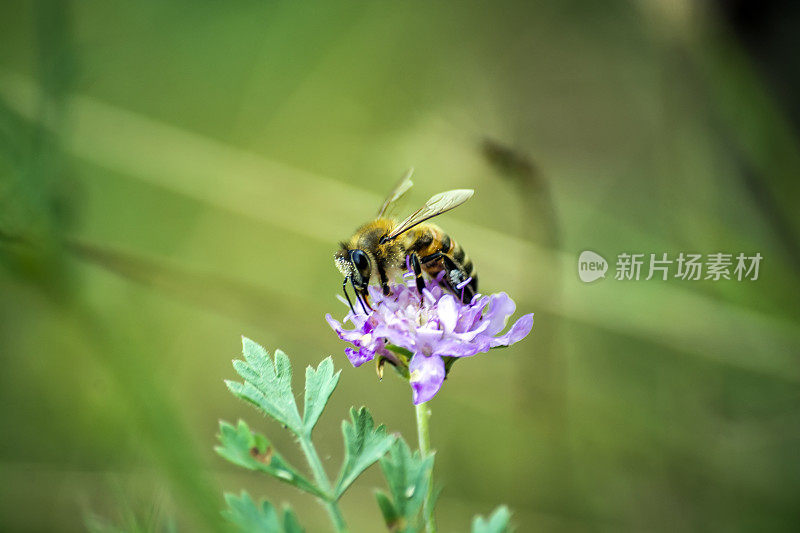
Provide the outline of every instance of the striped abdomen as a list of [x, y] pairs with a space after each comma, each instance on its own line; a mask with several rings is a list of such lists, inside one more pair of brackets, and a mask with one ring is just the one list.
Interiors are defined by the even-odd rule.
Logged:
[[[407, 255], [414, 252], [420, 257], [422, 267], [430, 276], [435, 276], [444, 269], [444, 263], [441, 259], [425, 262], [425, 258], [440, 253], [447, 255], [466, 276], [472, 278], [468, 285], [472, 293], [477, 292], [477, 274], [474, 269], [474, 265], [461, 246], [440, 228], [433, 224], [421, 224], [406, 234], [404, 242]], [[465, 300], [472, 299], [470, 294]]]

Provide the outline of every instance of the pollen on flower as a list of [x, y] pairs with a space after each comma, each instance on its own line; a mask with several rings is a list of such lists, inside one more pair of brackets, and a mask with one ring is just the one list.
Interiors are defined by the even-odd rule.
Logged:
[[[406, 283], [393, 286], [388, 297], [375, 285], [368, 288], [372, 310], [368, 313], [348, 311], [343, 322], [350, 322], [354, 328], [349, 329], [328, 314], [326, 320], [339, 337], [353, 345], [344, 349], [348, 359], [357, 367], [379, 355], [395, 366], [407, 368], [415, 405], [429, 400], [440, 390], [446, 375], [444, 357], [463, 358], [486, 352], [493, 348], [514, 344], [528, 335], [533, 327], [533, 313], [521, 317], [502, 335], [509, 318], [515, 311], [516, 305], [505, 292], [485, 296], [476, 294], [472, 301], [465, 304], [441, 286], [443, 271], [437, 278], [428, 280], [422, 294], [417, 291], [413, 276], [404, 275]], [[399, 355], [398, 349], [412, 354], [410, 359]]]

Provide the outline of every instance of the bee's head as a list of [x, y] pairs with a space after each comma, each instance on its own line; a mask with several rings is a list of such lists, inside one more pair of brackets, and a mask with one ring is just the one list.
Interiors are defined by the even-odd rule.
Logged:
[[350, 279], [357, 290], [362, 291], [366, 290], [371, 274], [371, 261], [368, 254], [364, 250], [358, 249], [350, 249], [342, 242], [342, 248], [336, 252], [334, 259], [336, 265], [338, 269], [345, 277]]

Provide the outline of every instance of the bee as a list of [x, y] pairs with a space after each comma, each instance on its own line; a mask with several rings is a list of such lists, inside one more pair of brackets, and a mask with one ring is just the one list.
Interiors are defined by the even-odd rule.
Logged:
[[422, 207], [400, 222], [386, 216], [388, 208], [404, 194], [413, 184], [410, 178], [413, 169], [401, 179], [382, 204], [375, 218], [359, 227], [349, 240], [341, 242], [334, 256], [335, 265], [345, 278], [342, 287], [351, 309], [356, 314], [346, 288], [350, 282], [365, 315], [369, 306], [367, 286], [373, 282], [379, 284], [384, 294], [390, 295], [389, 281], [402, 274], [409, 266], [413, 269], [417, 289], [421, 294], [424, 287], [423, 272], [435, 278], [442, 270], [446, 272], [442, 280], [444, 286], [465, 303], [470, 302], [477, 290], [477, 277], [472, 263], [461, 246], [438, 226], [427, 221], [464, 203], [475, 193], [473, 189], [459, 189], [447, 191], [433, 196]]

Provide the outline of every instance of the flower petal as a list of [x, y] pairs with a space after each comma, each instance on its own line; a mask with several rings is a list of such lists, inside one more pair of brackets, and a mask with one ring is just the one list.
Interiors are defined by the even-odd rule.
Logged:
[[342, 326], [342, 324], [338, 321], [334, 319], [333, 318], [329, 312], [328, 314], [326, 314], [325, 318], [329, 325], [336, 331], [340, 330]]
[[[441, 388], [445, 375], [443, 357], [467, 357], [486, 352], [495, 347], [510, 345], [521, 340], [532, 331], [533, 315], [524, 315], [505, 334], [500, 335], [517, 306], [506, 293], [487, 295], [475, 295], [470, 303], [464, 304], [442, 285], [443, 271], [436, 278], [427, 280], [421, 296], [412, 278], [408, 283], [392, 286], [390, 295], [385, 295], [377, 285], [368, 288], [372, 310], [367, 314], [360, 312], [348, 312], [343, 324], [326, 314], [327, 322], [340, 338], [353, 344], [344, 351], [352, 364], [358, 366], [377, 357], [385, 357], [396, 364], [409, 365], [410, 377], [415, 405], [430, 400]], [[410, 362], [386, 349], [387, 343], [403, 348], [415, 354]], [[347, 330], [344, 324], [349, 322], [355, 327]]]
[[437, 344], [443, 339], [444, 334], [441, 330], [428, 326], [417, 328], [415, 334], [416, 347], [413, 351], [422, 353], [426, 355], [432, 354], [436, 348]]
[[373, 304], [377, 303], [382, 300], [384, 296], [381, 289], [376, 285], [368, 285], [367, 289], [370, 299], [373, 303]]
[[[461, 311], [455, 331], [459, 333], [468, 332], [477, 326], [481, 321], [481, 317], [484, 309], [488, 303], [488, 298], [482, 298], [464, 307]], [[485, 321], [486, 325], [488, 326], [489, 322]]]
[[413, 357], [409, 366], [410, 376], [410, 381], [413, 391], [413, 402], [416, 406], [421, 403], [429, 401], [440, 389], [445, 378], [445, 368], [443, 360], [437, 356], [427, 356], [417, 353]]
[[351, 330], [345, 329], [341, 323], [332, 318], [330, 314], [327, 314], [325, 318], [330, 326], [338, 335], [342, 340], [353, 343], [362, 337], [363, 333], [358, 329]]
[[347, 346], [344, 351], [349, 360], [354, 367], [358, 367], [364, 363], [369, 361], [374, 358], [374, 352], [371, 352], [365, 349], [356, 350]]
[[488, 351], [489, 348], [486, 346], [486, 342], [463, 342], [456, 338], [448, 338], [438, 343], [432, 353], [439, 356], [464, 357], [475, 355], [478, 353]]
[[487, 329], [486, 333], [490, 335], [495, 335], [504, 329], [509, 316], [514, 313], [516, 306], [513, 300], [504, 292], [500, 292], [489, 297], [489, 304], [488, 311], [485, 312], [483, 318], [490, 321], [490, 325]]
[[517, 320], [506, 334], [492, 339], [490, 341], [490, 347], [504, 346], [508, 346], [521, 340], [529, 334], [533, 326], [533, 313], [522, 316]]
[[438, 316], [440, 323], [446, 334], [449, 334], [453, 332], [456, 326], [458, 319], [458, 310], [455, 298], [449, 294], [445, 294], [439, 301], [437, 308]]
[[454, 333], [452, 337], [456, 338], [463, 342], [470, 342], [474, 340], [478, 335], [483, 334], [486, 329], [488, 328], [489, 324], [488, 322], [482, 322], [477, 328], [467, 331], [463, 333]]

